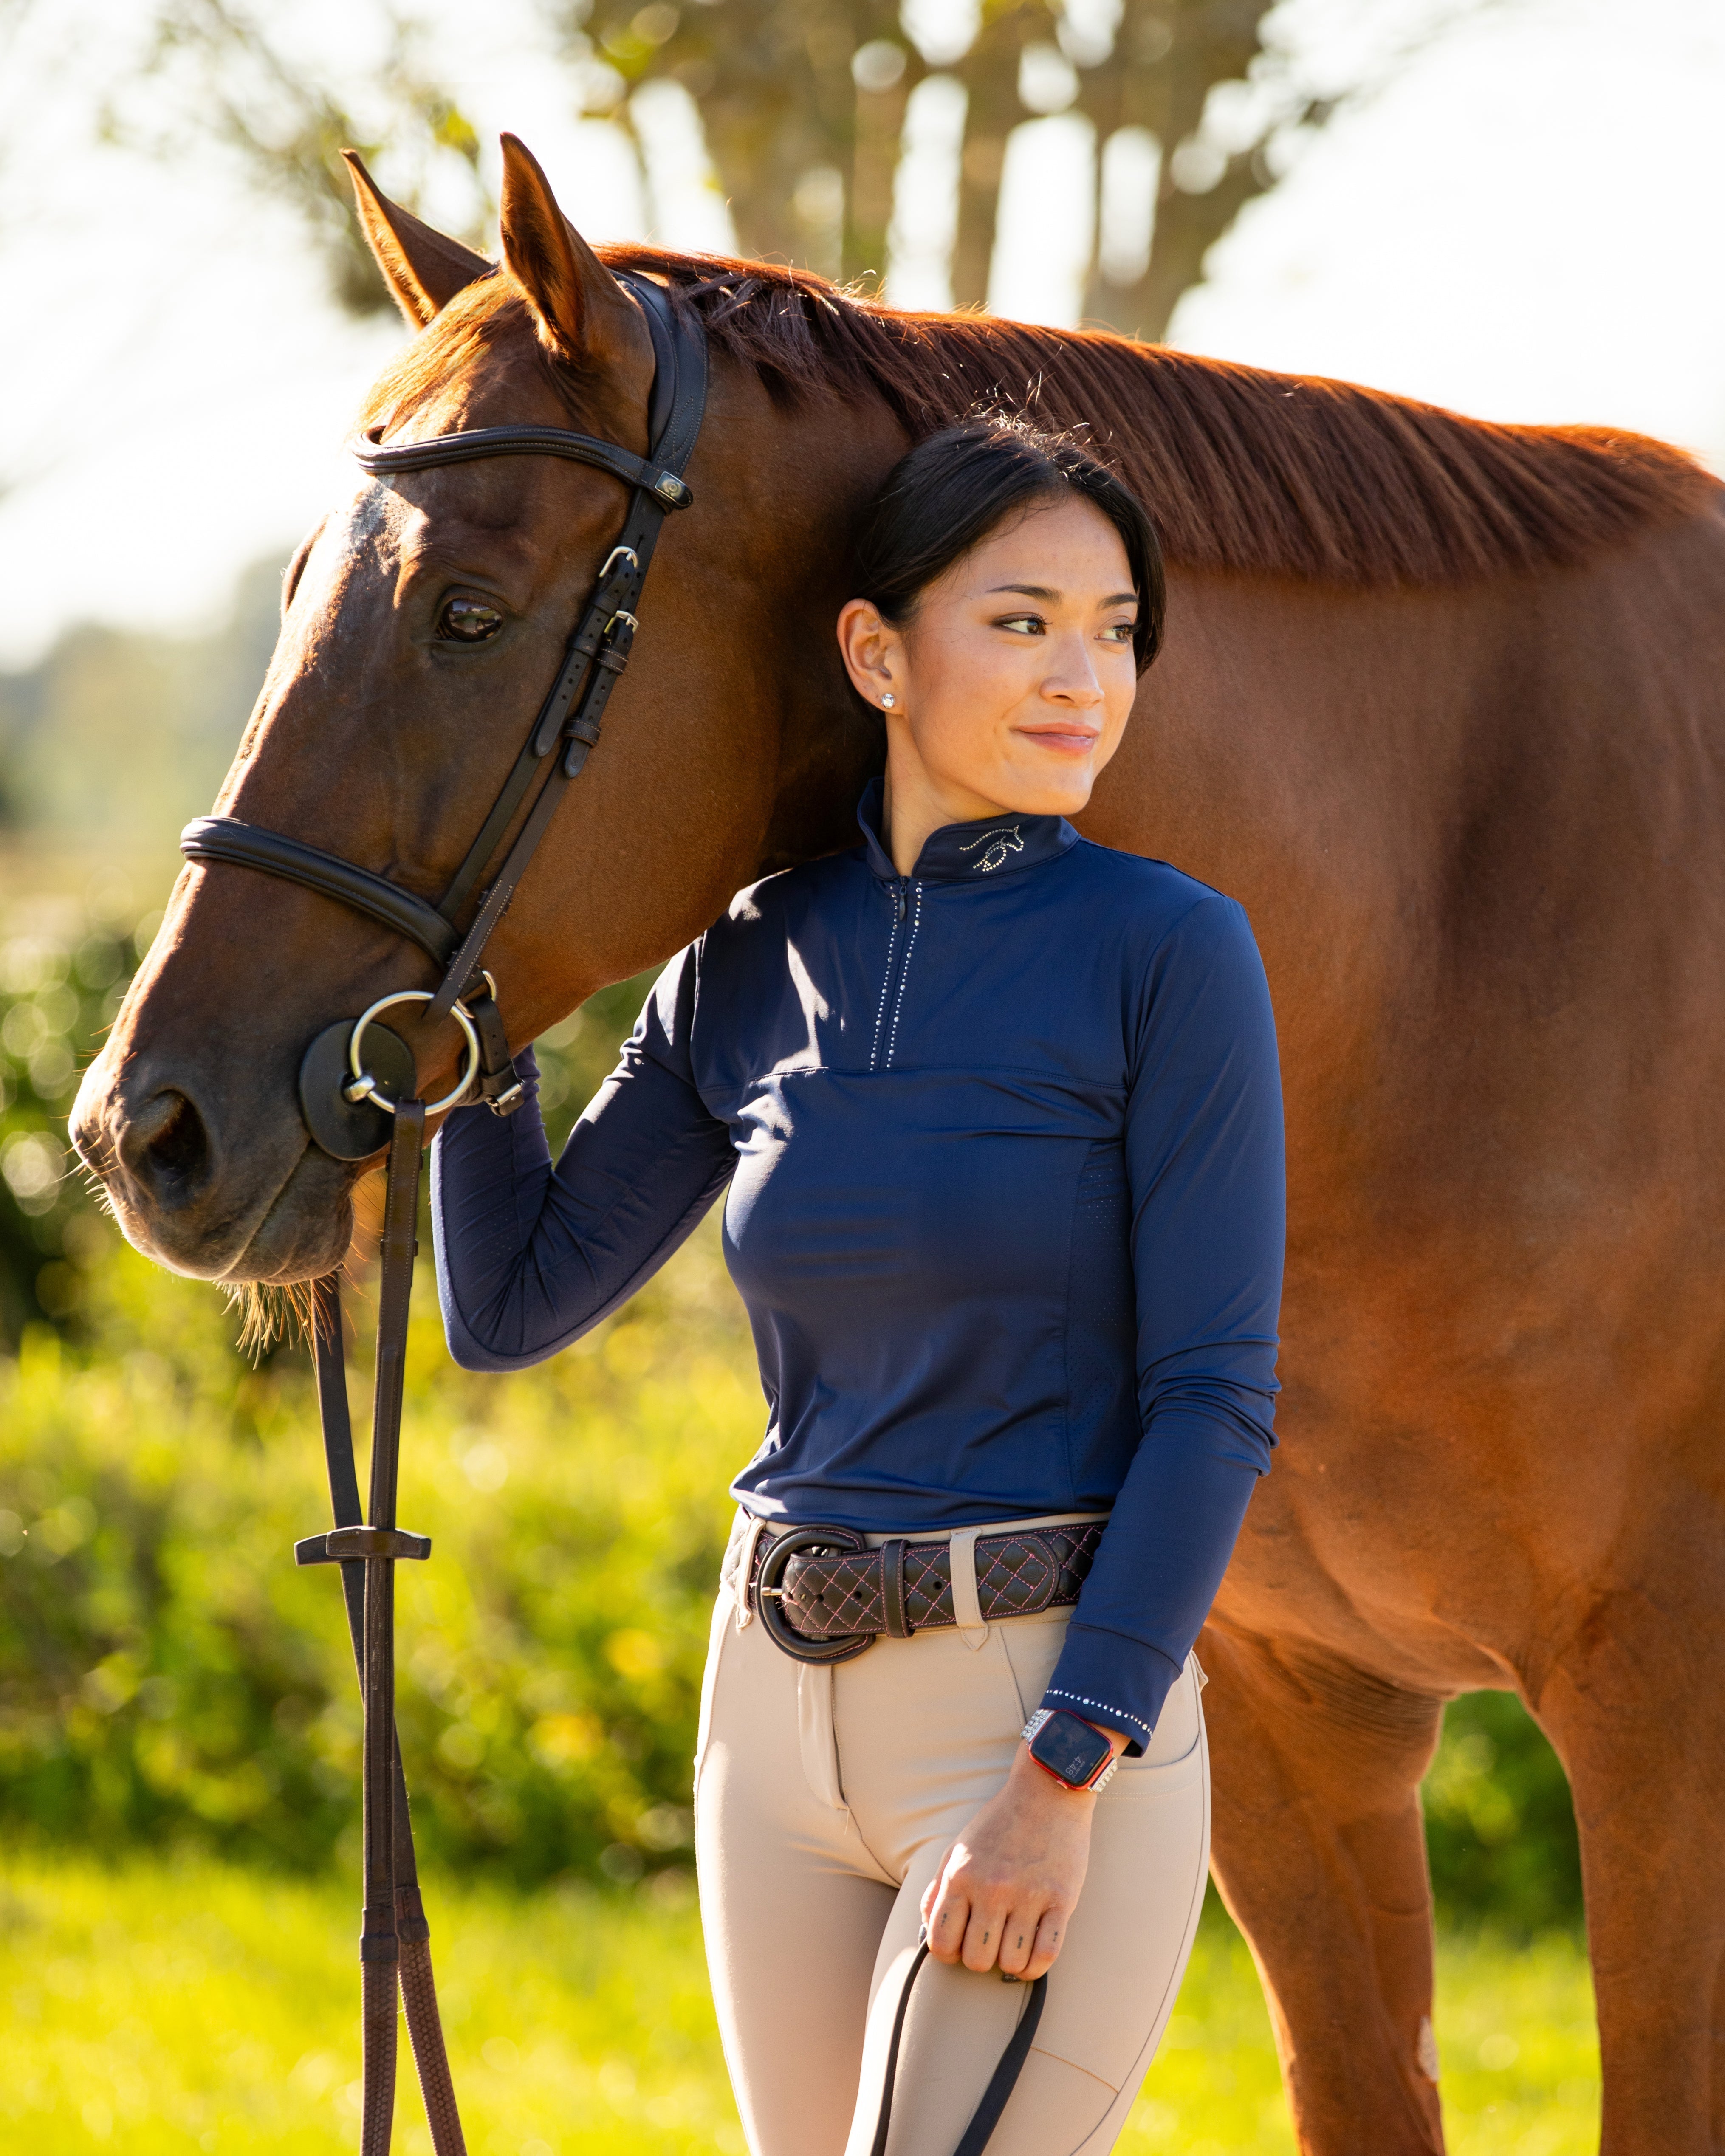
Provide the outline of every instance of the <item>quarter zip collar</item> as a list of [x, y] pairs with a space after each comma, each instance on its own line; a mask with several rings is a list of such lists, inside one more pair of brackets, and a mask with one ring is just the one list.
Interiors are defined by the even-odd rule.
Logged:
[[[1076, 830], [1061, 816], [1014, 814], [942, 827], [929, 834], [911, 875], [917, 881], [944, 882], [981, 881], [1020, 872], [1059, 857], [1077, 842]], [[857, 817], [870, 871], [881, 881], [903, 883], [882, 839], [884, 781], [878, 778], [868, 782], [859, 804]]]

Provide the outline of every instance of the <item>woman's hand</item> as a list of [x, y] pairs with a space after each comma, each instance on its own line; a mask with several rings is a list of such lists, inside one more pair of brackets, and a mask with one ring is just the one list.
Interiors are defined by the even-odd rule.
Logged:
[[[1086, 1873], [1095, 1794], [1068, 1790], [1037, 1765], [1021, 1745], [1004, 1789], [977, 1814], [952, 1847], [923, 1897], [922, 1912], [932, 1958], [982, 1972], [998, 1966], [1003, 1973], [1030, 1982], [1045, 1972], [1057, 1956]], [[1106, 1731], [1117, 1756], [1127, 1741], [1123, 1734]]]

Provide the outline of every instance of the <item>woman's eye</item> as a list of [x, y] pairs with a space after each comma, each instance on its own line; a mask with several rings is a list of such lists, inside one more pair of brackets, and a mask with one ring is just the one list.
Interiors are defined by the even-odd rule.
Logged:
[[1003, 619], [998, 625], [1006, 629], [1033, 634], [1041, 634], [1045, 625], [1041, 618], [1034, 615], [1021, 615]]
[[1111, 625], [1105, 633], [1106, 636], [1116, 643], [1122, 644], [1130, 643], [1133, 638], [1135, 624], [1131, 623], [1122, 623]]
[[439, 634], [450, 639], [471, 643], [484, 641], [495, 635], [503, 625], [504, 618], [499, 610], [475, 598], [456, 598], [446, 603], [439, 622]]

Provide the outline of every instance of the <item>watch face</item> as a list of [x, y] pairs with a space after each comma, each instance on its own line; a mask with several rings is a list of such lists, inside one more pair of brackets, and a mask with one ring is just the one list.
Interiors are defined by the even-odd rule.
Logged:
[[1031, 1755], [1061, 1779], [1076, 1787], [1084, 1787], [1111, 1757], [1112, 1748], [1106, 1738], [1077, 1717], [1060, 1710], [1051, 1715], [1030, 1743]]

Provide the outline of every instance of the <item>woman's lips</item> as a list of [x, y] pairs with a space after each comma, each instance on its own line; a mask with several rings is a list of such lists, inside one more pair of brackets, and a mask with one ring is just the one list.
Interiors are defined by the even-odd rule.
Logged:
[[1092, 750], [1100, 737], [1100, 732], [1080, 728], [1027, 729], [1019, 730], [1029, 741], [1070, 755], [1085, 754]]

